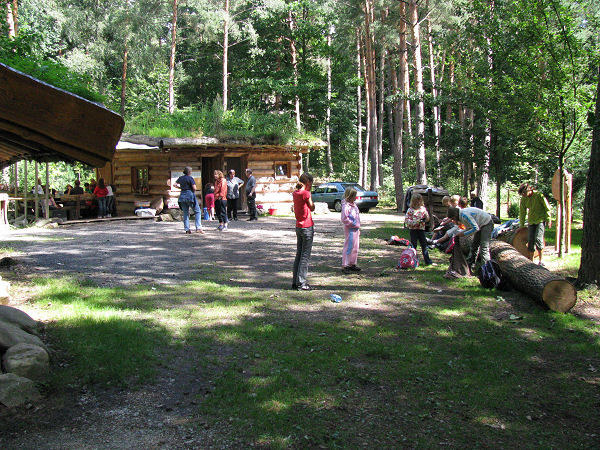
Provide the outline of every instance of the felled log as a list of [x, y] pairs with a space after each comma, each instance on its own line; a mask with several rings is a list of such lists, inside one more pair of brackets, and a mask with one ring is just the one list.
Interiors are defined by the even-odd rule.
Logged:
[[528, 256], [528, 232], [527, 228], [518, 228], [518, 229], [509, 231], [498, 236], [497, 239], [498, 240], [505, 242], [513, 246], [519, 253], [527, 258]]
[[514, 288], [526, 294], [537, 301], [545, 303], [552, 311], [567, 312], [574, 306], [577, 300], [577, 293], [575, 287], [565, 279], [530, 261], [509, 244], [505, 242], [495, 240], [491, 242], [490, 249], [492, 259], [497, 261], [501, 271], [510, 281]]

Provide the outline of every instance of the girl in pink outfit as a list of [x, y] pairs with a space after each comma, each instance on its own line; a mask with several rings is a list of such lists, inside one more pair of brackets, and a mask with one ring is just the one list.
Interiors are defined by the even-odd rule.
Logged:
[[356, 265], [359, 246], [360, 228], [360, 223], [359, 210], [355, 203], [357, 192], [354, 188], [348, 187], [345, 191], [342, 203], [341, 220], [344, 226], [345, 240], [342, 257], [342, 269], [344, 273], [359, 272], [361, 269]]

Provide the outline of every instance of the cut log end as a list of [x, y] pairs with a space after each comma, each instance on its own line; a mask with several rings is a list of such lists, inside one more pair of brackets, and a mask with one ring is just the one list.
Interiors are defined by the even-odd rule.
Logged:
[[551, 310], [564, 313], [570, 310], [575, 305], [577, 298], [577, 293], [575, 288], [572, 284], [565, 280], [554, 280], [545, 285], [542, 294], [543, 301], [546, 303]]

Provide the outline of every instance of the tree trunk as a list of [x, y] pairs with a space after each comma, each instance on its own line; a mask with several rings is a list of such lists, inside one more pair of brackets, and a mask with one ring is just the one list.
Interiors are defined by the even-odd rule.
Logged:
[[[393, 116], [394, 124], [394, 156], [393, 167], [396, 207], [398, 212], [403, 212], [403, 206], [404, 197], [403, 186], [403, 159], [404, 155], [403, 138], [403, 127], [405, 107], [404, 95], [404, 89], [405, 71], [407, 67], [406, 20], [406, 4], [400, 1], [399, 39], [399, 44], [400, 58], [398, 67], [400, 72], [396, 75], [395, 65], [390, 62], [392, 75], [391, 76], [392, 87], [394, 92], [394, 112]], [[400, 89], [399, 79], [403, 85]]]
[[409, 56], [408, 52], [409, 48], [407, 42], [406, 36], [405, 35], [404, 44], [404, 50], [402, 47], [402, 41], [401, 43], [400, 52], [405, 54], [406, 56], [403, 62], [404, 64], [404, 77], [403, 82], [404, 100], [404, 109], [406, 117], [405, 130], [412, 142], [413, 133], [412, 118], [412, 110], [410, 98], [410, 77]]
[[384, 118], [385, 96], [385, 58], [386, 50], [382, 46], [380, 55], [379, 80], [379, 93], [378, 116], [378, 127], [377, 134], [378, 138], [377, 143], [377, 161], [379, 185], [383, 184], [383, 132]]
[[127, 73], [128, 55], [128, 40], [126, 35], [125, 39], [123, 55], [122, 74], [121, 86], [120, 107], [120, 112], [121, 116], [125, 116], [126, 92]]
[[415, 65], [415, 84], [418, 100], [416, 111], [417, 128], [416, 141], [416, 160], [417, 184], [427, 184], [426, 162], [425, 155], [425, 123], [424, 100], [423, 76], [420, 35], [420, 28], [417, 5], [417, 0], [409, 0], [412, 30]]
[[[436, 84], [436, 79], [433, 40], [431, 22], [429, 18], [427, 20], [427, 31], [429, 55], [430, 77], [432, 86], [433, 114], [433, 118], [434, 122], [433, 126], [434, 136], [434, 141], [436, 160], [436, 183], [439, 187], [441, 184], [441, 166], [440, 143], [441, 126], [440, 115], [440, 109], [437, 103], [438, 92]], [[428, 0], [425, 7], [429, 11], [429, 4]]]
[[379, 182], [377, 160], [377, 145], [378, 141], [377, 136], [378, 125], [377, 118], [376, 89], [376, 58], [371, 29], [372, 17], [372, 0], [365, 0], [365, 55], [367, 74], [366, 80], [367, 86], [368, 105], [370, 114], [369, 121], [369, 153], [371, 161], [371, 177], [370, 190], [376, 190], [379, 186]]
[[225, 0], [224, 13], [223, 36], [223, 56], [222, 67], [222, 91], [223, 111], [227, 111], [228, 105], [228, 69], [229, 27], [230, 16], [229, 15], [230, 4], [229, 0]]
[[14, 13], [10, 0], [5, 0], [6, 2], [6, 17], [8, 28], [8, 37], [12, 39], [16, 37], [16, 27]]
[[577, 283], [582, 286], [593, 283], [600, 287], [600, 169], [600, 69], [599, 67], [598, 80], [598, 85], [596, 95], [596, 105], [593, 129], [592, 144], [584, 202], [583, 217], [583, 221], [584, 225], [581, 249], [581, 261], [579, 270]]
[[[363, 162], [362, 128], [362, 87], [359, 82], [357, 85], [357, 112], [356, 110], [357, 118], [357, 147], [359, 170], [358, 183], [364, 186], [364, 179], [366, 178], [364, 174], [365, 170]], [[357, 67], [357, 78], [362, 81], [361, 58], [360, 31], [357, 27], [356, 34]]]
[[536, 300], [545, 303], [552, 311], [567, 312], [574, 306], [577, 300], [577, 292], [574, 286], [563, 278], [530, 261], [508, 243], [496, 240], [491, 242], [490, 247], [491, 256], [498, 264], [503, 275], [507, 277], [515, 288]]
[[[293, 35], [290, 39], [290, 46], [292, 63], [293, 71], [294, 86], [296, 91], [294, 100], [295, 108], [295, 115], [296, 127], [297, 131], [301, 131], [301, 127], [300, 106], [299, 96], [297, 92], [299, 80], [298, 58], [297, 55], [296, 43]], [[291, 11], [289, 11], [288, 18], [289, 25], [290, 29], [293, 33], [295, 29], [295, 20], [293, 16]]]
[[370, 138], [370, 130], [371, 122], [370, 118], [371, 114], [370, 102], [370, 98], [368, 94], [368, 81], [367, 65], [365, 51], [365, 45], [361, 46], [362, 58], [363, 77], [365, 85], [365, 107], [366, 117], [365, 140], [363, 158], [363, 165], [364, 169], [362, 186], [365, 187], [369, 185], [368, 178], [368, 164], [369, 160]]
[[175, 107], [174, 86], [175, 65], [176, 45], [177, 16], [177, 0], [173, 0], [173, 13], [172, 17], [171, 44], [170, 54], [169, 69], [169, 101], [168, 110], [171, 115], [174, 111]]
[[523, 227], [507, 232], [497, 237], [497, 241], [498, 240], [505, 242], [511, 245], [523, 256], [528, 257], [528, 230], [524, 227]]
[[19, 19], [18, 8], [18, 0], [12, 0], [12, 12], [14, 24], [14, 28], [15, 38], [18, 34], [19, 32], [18, 17]]
[[329, 176], [333, 175], [333, 167], [331, 149], [331, 110], [332, 88], [331, 54], [332, 48], [332, 39], [333, 27], [331, 24], [327, 37], [328, 54], [327, 61], [327, 99], [326, 122], [327, 155], [328, 174]]

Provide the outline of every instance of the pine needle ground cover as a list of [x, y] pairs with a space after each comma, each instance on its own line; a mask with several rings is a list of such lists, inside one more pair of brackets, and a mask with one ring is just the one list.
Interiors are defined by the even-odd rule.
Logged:
[[[380, 238], [405, 232], [392, 226], [364, 232], [359, 263], [369, 270], [361, 275], [343, 276], [337, 267], [322, 264], [313, 266], [311, 280], [320, 289], [306, 293], [265, 287], [258, 289], [248, 287], [257, 280], [242, 267], [227, 274], [213, 266], [198, 266], [198, 280], [179, 285], [108, 288], [74, 278], [51, 280], [41, 277], [23, 284], [32, 292], [32, 308], [48, 320], [47, 335], [59, 353], [47, 394], [56, 396], [68, 385], [86, 384], [101, 392], [114, 384], [137, 390], [154, 382], [160, 356], [181, 348], [210, 388], [197, 397], [197, 426], [223, 430], [225, 441], [275, 448], [406, 447], [591, 447], [597, 444], [600, 397], [600, 343], [598, 322], [581, 315], [552, 313], [516, 294], [482, 290], [474, 280], [443, 280], [447, 257], [434, 253], [437, 266], [405, 272], [395, 272], [396, 249], [383, 245]], [[343, 296], [342, 303], [329, 302], [329, 292]], [[338, 241], [324, 251], [339, 252]], [[172, 378], [179, 376], [174, 365]]]

